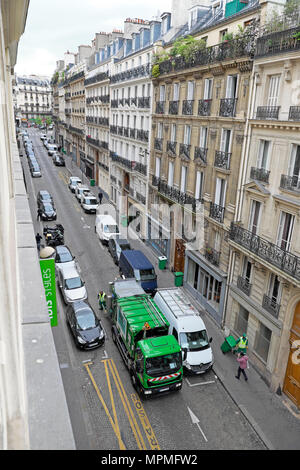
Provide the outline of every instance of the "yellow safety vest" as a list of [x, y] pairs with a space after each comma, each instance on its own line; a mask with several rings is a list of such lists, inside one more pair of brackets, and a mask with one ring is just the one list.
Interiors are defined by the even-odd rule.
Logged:
[[100, 302], [104, 302], [105, 300], [106, 294], [104, 293], [101, 295], [99, 292], [98, 297]]
[[243, 349], [245, 349], [247, 346], [247, 339], [243, 339], [243, 337], [241, 337], [238, 344], [238, 348]]

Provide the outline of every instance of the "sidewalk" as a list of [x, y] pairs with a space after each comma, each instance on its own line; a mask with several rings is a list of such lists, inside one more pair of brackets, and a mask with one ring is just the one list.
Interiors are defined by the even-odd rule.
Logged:
[[248, 382], [244, 380], [242, 375], [239, 381], [235, 377], [238, 368], [238, 364], [235, 356], [231, 353], [223, 354], [220, 348], [223, 342], [225, 337], [223, 332], [207, 313], [203, 312], [201, 306], [186, 292], [191, 301], [202, 313], [202, 317], [208, 330], [209, 336], [213, 337], [212, 347], [215, 361], [213, 369], [218, 378], [228, 393], [265, 444], [269, 450], [285, 450], [300, 449], [300, 415], [288, 409], [283, 402], [288, 400], [284, 395], [278, 396], [270, 390], [257, 372], [251, 367], [247, 370]]
[[[223, 354], [220, 348], [225, 338], [224, 333], [220, 328], [187, 291], [186, 293], [190, 300], [201, 313], [209, 334], [213, 339], [212, 347], [215, 360], [213, 369], [220, 382], [235, 403], [269, 450], [300, 450], [300, 414], [283, 404], [289, 400], [284, 395], [279, 396], [272, 392], [253, 367], [247, 370], [248, 382], [244, 382], [243, 375], [239, 381], [235, 377], [238, 367], [236, 357], [231, 353]], [[158, 277], [158, 283], [160, 287], [174, 286], [174, 275], [169, 271], [158, 271], [158, 258], [147, 245], [143, 244], [142, 249], [155, 267]], [[90, 186], [90, 182], [75, 164], [71, 167], [71, 158], [66, 156], [66, 167], [71, 175], [80, 177], [83, 183]], [[141, 240], [129, 240], [134, 249], [141, 249]], [[101, 188], [95, 186], [92, 190], [97, 198]], [[104, 196], [103, 203], [110, 203]]]

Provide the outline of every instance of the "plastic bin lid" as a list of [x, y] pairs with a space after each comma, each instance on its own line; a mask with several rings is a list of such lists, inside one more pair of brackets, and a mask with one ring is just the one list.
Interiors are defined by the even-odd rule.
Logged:
[[226, 339], [226, 340], [230, 347], [232, 347], [236, 346], [236, 341], [234, 337], [232, 336], [228, 336]]
[[174, 274], [177, 278], [177, 276], [180, 277], [184, 275], [182, 272], [175, 272]]

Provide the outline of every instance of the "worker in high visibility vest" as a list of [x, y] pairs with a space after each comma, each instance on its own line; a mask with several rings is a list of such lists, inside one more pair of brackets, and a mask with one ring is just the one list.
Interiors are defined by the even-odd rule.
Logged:
[[237, 349], [234, 351], [239, 353], [243, 352], [245, 355], [248, 347], [248, 339], [246, 335], [247, 334], [243, 334], [243, 336], [241, 336], [237, 342]]
[[100, 291], [98, 295], [99, 307], [100, 310], [102, 310], [106, 308], [106, 296], [105, 292], [101, 291]]

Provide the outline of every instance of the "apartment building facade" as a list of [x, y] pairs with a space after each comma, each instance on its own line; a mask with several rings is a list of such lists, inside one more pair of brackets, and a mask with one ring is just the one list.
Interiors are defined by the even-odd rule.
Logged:
[[17, 74], [15, 81], [14, 92], [16, 100], [16, 114], [19, 119], [24, 122], [30, 122], [31, 119], [39, 118], [44, 119], [52, 117], [52, 102], [53, 98], [51, 85], [48, 77], [42, 77], [33, 75], [31, 76], [18, 76]]

